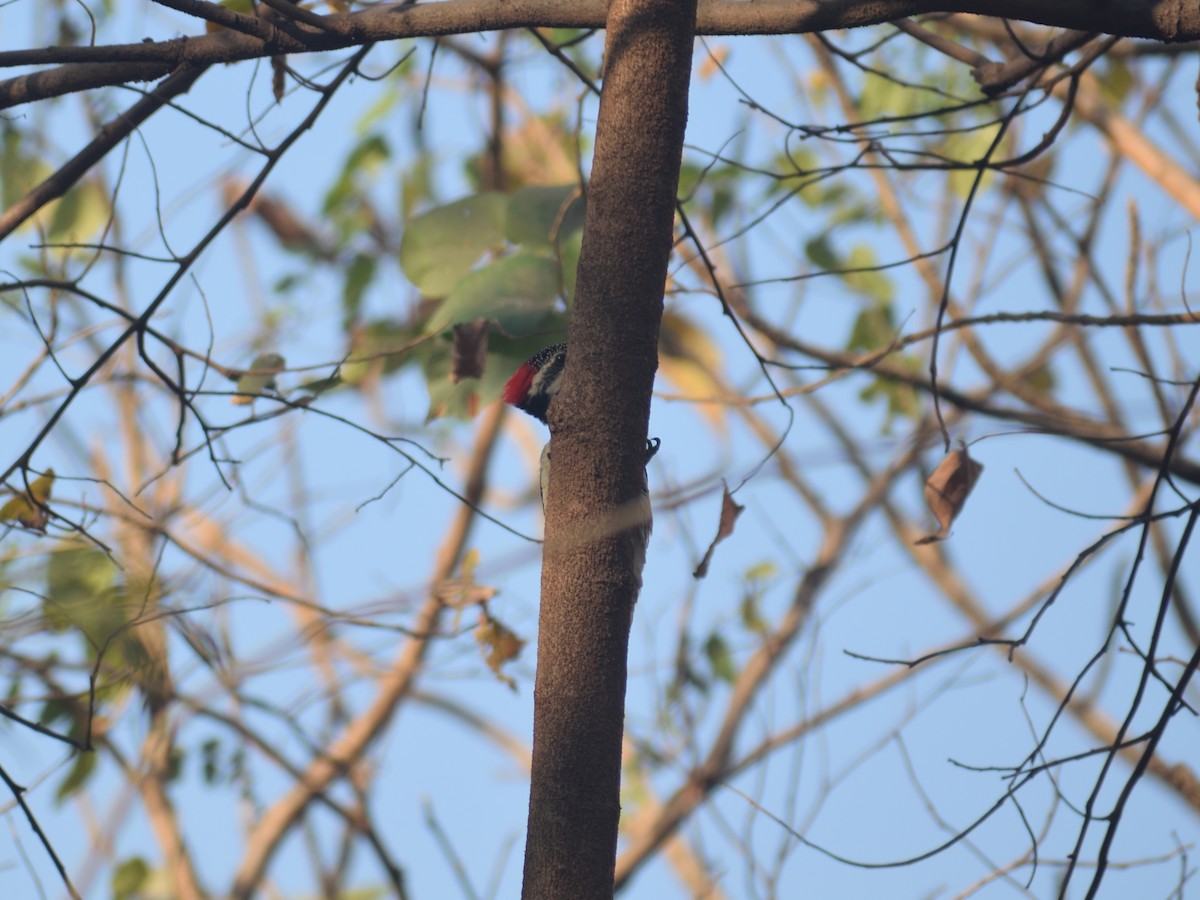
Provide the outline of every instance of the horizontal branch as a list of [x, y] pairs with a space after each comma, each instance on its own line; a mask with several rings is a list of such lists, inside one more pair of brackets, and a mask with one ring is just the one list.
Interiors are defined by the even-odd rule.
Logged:
[[[997, 419], [1019, 422], [1044, 433], [1061, 436], [1123, 458], [1152, 470], [1165, 468], [1171, 475], [1195, 485], [1200, 485], [1200, 461], [1177, 454], [1164, 461], [1163, 449], [1140, 438], [1130, 436], [1115, 426], [1103, 421], [1089, 418], [1080, 412], [1063, 407], [1055, 407], [1052, 412], [1000, 405], [981, 393], [970, 394], [940, 383], [937, 390], [943, 399], [959, 409], [972, 411]], [[742, 306], [738, 311], [751, 326], [783, 347], [818, 360], [838, 369], [867, 371], [888, 381], [904, 384], [924, 393], [932, 393], [932, 385], [926, 373], [917, 372], [880, 354], [867, 360], [849, 352], [834, 350], [800, 340]]]
[[[57, 47], [0, 52], [0, 67], [53, 65], [57, 68], [22, 75], [0, 83], [0, 109], [80, 90], [159, 77], [181, 65], [207, 65], [286, 54], [335, 50], [375, 42], [531, 27], [601, 29], [605, 24], [608, 2], [599, 0], [448, 0], [443, 2], [377, 7], [359, 12], [321, 17], [323, 28], [289, 20], [266, 21], [262, 36], [231, 30], [165, 41], [90, 47]], [[1200, 5], [1188, 0], [1116, 0], [1101, 5], [1088, 0], [890, 0], [758, 0], [700, 0], [696, 32], [702, 35], [763, 35], [807, 33], [872, 25], [928, 13], [953, 12], [1018, 19], [1043, 25], [1172, 42], [1200, 39]]]

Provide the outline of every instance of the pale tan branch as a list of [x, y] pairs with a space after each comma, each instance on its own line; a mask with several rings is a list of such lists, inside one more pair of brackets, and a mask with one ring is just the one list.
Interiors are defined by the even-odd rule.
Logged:
[[[413, 636], [405, 640], [390, 667], [380, 678], [377, 693], [364, 712], [350, 723], [321, 756], [311, 762], [302, 780], [265, 812], [245, 842], [246, 849], [230, 893], [235, 899], [256, 896], [264, 871], [279, 844], [315, 796], [349, 771], [370, 745], [384, 730], [400, 705], [410, 694], [445, 606], [440, 598], [433, 596], [424, 603], [413, 620]], [[475, 509], [482, 497], [486, 471], [503, 419], [503, 407], [496, 405], [489, 409], [481, 424], [464, 491], [468, 503], [461, 506], [438, 554], [430, 580], [434, 584], [452, 576], [475, 518]]]

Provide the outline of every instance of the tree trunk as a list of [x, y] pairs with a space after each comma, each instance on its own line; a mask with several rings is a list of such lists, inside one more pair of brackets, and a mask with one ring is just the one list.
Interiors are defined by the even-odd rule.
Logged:
[[538, 650], [531, 791], [523, 890], [524, 898], [599, 898], [612, 896], [617, 833], [628, 636], [641, 574], [636, 568], [636, 533], [615, 525], [640, 491], [666, 270], [673, 239], [674, 209], [685, 126], [696, 9], [695, 0], [613, 0], [607, 23], [605, 66], [574, 311], [563, 386], [549, 413], [555, 453], [549, 489]]

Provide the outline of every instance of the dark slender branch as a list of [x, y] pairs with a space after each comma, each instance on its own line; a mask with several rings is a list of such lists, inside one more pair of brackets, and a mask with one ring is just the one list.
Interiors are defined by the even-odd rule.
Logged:
[[80, 896], [75, 889], [62, 863], [45, 833], [42, 830], [36, 818], [24, 800], [25, 788], [13, 781], [1, 765], [0, 767], [0, 777], [11, 792], [15, 800], [22, 810], [28, 822], [53, 862], [63, 882], [71, 897], [79, 900]]
[[[100, 354], [84, 374], [73, 380], [71, 390], [17, 459], [0, 473], [0, 481], [4, 481], [13, 471], [27, 464], [36, 450], [49, 435], [75, 399], [95, 374], [104, 366], [130, 337], [143, 331], [155, 313], [206, 248], [221, 234], [232, 219], [244, 209], [289, 148], [314, 124], [337, 90], [350, 76], [372, 47], [368, 44], [355, 53], [327, 88], [306, 118], [275, 148], [266, 154], [267, 162], [241, 195], [187, 254], [179, 259], [176, 270], [141, 314]], [[200, 70], [195, 72], [192, 82], [200, 74]]]

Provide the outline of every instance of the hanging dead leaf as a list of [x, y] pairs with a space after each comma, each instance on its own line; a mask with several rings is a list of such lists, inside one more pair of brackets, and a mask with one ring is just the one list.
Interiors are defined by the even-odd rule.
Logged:
[[277, 103], [281, 102], [285, 93], [286, 83], [286, 57], [283, 55], [275, 55], [270, 58], [270, 62], [272, 71], [272, 93]]
[[699, 579], [705, 577], [717, 544], [732, 534], [736, 521], [745, 508], [734, 502], [726, 485], [723, 490], [722, 505], [717, 533], [707, 550], [702, 560], [693, 573], [694, 578]]
[[964, 445], [945, 456], [926, 481], [924, 491], [926, 503], [939, 524], [939, 530], [915, 541], [918, 546], [944, 540], [949, 534], [950, 527], [962, 510], [983, 469], [983, 465], [969, 457], [967, 449]]
[[485, 318], [479, 318], [472, 322], [459, 324], [453, 327], [453, 339], [450, 374], [450, 381], [455, 384], [466, 378], [478, 378], [483, 375], [488, 347], [488, 333], [489, 321]]
[[482, 649], [487, 649], [484, 660], [499, 680], [515, 691], [516, 682], [501, 671], [501, 666], [519, 656], [526, 641], [520, 638], [500, 621], [481, 611], [478, 625], [475, 631], [475, 639]]

